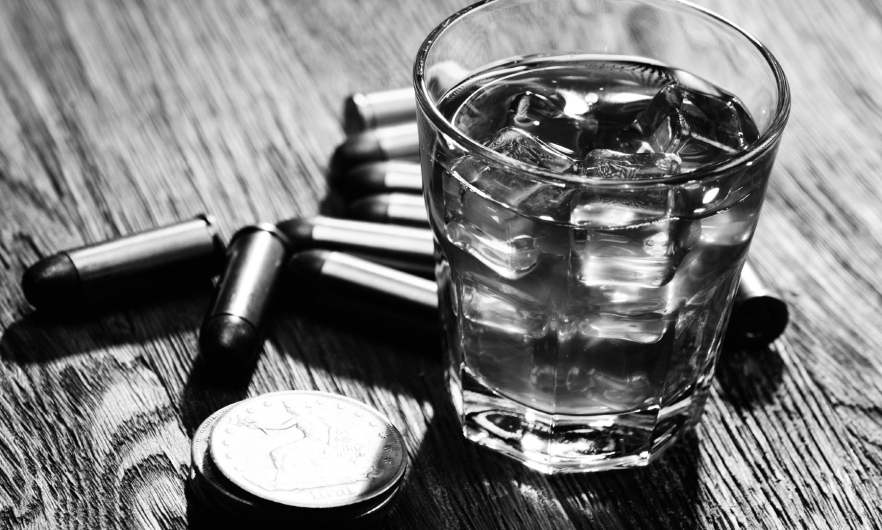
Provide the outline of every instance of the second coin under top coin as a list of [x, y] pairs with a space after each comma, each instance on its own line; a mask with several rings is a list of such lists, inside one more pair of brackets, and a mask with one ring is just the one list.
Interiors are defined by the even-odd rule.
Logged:
[[245, 517], [250, 516], [258, 516], [265, 519], [271, 519], [282, 511], [263, 508], [257, 505], [256, 499], [251, 499], [248, 494], [226, 486], [222, 478], [218, 477], [210, 458], [209, 447], [211, 432], [218, 419], [234, 405], [230, 405], [210, 415], [199, 427], [193, 437], [191, 450], [193, 475], [193, 489], [204, 498], [203, 502], [213, 509], [228, 513], [232, 515]]
[[287, 391], [266, 394], [243, 401], [230, 407], [217, 422], [211, 434], [210, 449], [212, 460], [225, 477], [241, 488], [261, 498], [294, 507], [313, 508], [329, 508], [347, 506], [374, 498], [399, 485], [406, 467], [406, 453], [401, 435], [393, 425], [377, 411], [355, 400], [318, 391]]

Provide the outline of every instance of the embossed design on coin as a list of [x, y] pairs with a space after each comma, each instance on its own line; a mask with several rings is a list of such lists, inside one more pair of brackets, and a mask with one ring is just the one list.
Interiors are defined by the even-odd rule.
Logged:
[[194, 433], [191, 445], [191, 456], [192, 464], [197, 472], [203, 474], [203, 459], [208, 449], [210, 436], [213, 428], [218, 421], [233, 405], [229, 405], [217, 411], [216, 411], [203, 421]]
[[[397, 483], [406, 468], [403, 442], [397, 430], [375, 410], [355, 400], [320, 392], [291, 391], [266, 394], [254, 399], [272, 403], [269, 407], [255, 407], [247, 400], [230, 408], [218, 423], [226, 427], [213, 429], [210, 447], [217, 466], [228, 479], [243, 489], [268, 500], [299, 507], [326, 507], [343, 506], [369, 499], [381, 494]], [[217, 458], [222, 451], [229, 459]]]

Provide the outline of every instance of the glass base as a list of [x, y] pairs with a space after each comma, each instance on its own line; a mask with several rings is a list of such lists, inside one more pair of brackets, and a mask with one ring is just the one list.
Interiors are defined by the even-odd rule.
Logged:
[[692, 425], [700, 414], [707, 392], [706, 387], [699, 392], [688, 392], [663, 408], [656, 407], [620, 413], [597, 415], [574, 415], [550, 414], [533, 409], [501, 396], [464, 371], [461, 384], [451, 376], [450, 389], [467, 439], [515, 459], [531, 468], [546, 474], [591, 472], [647, 465], [656, 459]]

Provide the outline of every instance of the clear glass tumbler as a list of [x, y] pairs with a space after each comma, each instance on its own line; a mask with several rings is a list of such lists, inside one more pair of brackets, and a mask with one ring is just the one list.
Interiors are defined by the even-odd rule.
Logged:
[[591, 471], [649, 464], [698, 419], [705, 401], [739, 277], [758, 218], [773, 162], [791, 105], [787, 83], [779, 64], [765, 47], [739, 27], [697, 6], [673, 0], [491, 0], [466, 8], [439, 25], [421, 46], [414, 67], [425, 196], [435, 237], [441, 318], [444, 326], [447, 382], [466, 437], [546, 473]]

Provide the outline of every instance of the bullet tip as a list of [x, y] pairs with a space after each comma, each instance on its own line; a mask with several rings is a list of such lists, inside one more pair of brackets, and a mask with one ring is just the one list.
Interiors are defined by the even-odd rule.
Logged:
[[371, 131], [365, 131], [350, 136], [334, 150], [330, 164], [330, 170], [331, 178], [338, 178], [354, 167], [369, 162], [386, 160], [387, 158], [375, 134]]
[[362, 198], [354, 201], [348, 206], [347, 210], [348, 216], [354, 219], [381, 223], [385, 223], [389, 221], [388, 216], [389, 203], [385, 196], [381, 195], [375, 195]]
[[286, 279], [302, 283], [309, 283], [313, 284], [320, 276], [322, 268], [325, 262], [334, 252], [331, 251], [316, 249], [295, 253], [287, 263], [285, 275]]
[[356, 166], [343, 176], [337, 176], [329, 179], [329, 184], [345, 198], [352, 199], [384, 191], [385, 185], [385, 175], [387, 171], [388, 164], [387, 160], [382, 162], [370, 162]]
[[758, 296], [744, 301], [734, 310], [730, 320], [730, 331], [726, 335], [739, 344], [746, 347], [762, 347], [770, 344], [780, 336], [786, 328], [789, 318], [789, 313], [787, 305], [783, 300], [772, 296]]
[[369, 110], [365, 104], [365, 97], [361, 94], [351, 94], [344, 102], [344, 108], [343, 112], [344, 122], [344, 131], [351, 135], [365, 130], [371, 126], [372, 122], [366, 114]]
[[199, 341], [200, 351], [207, 363], [216, 370], [231, 371], [249, 367], [254, 361], [262, 342], [260, 335], [253, 325], [243, 318], [232, 315], [223, 314], [214, 316], [204, 323], [200, 332]]
[[293, 253], [312, 246], [312, 233], [314, 225], [312, 220], [305, 218], [295, 218], [280, 222], [275, 227], [286, 236], [289, 241], [289, 248]]
[[27, 300], [34, 307], [45, 310], [56, 310], [74, 306], [82, 302], [82, 293], [78, 271], [69, 256], [65, 252], [46, 257], [27, 269], [22, 278], [22, 289]]

